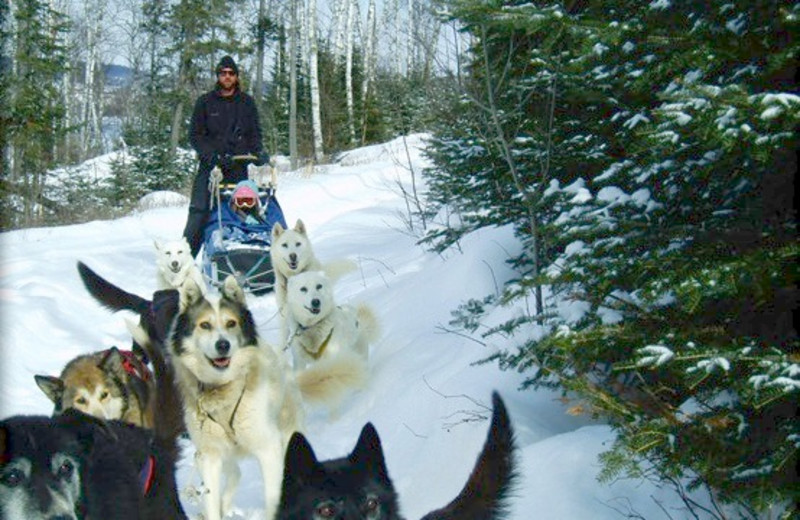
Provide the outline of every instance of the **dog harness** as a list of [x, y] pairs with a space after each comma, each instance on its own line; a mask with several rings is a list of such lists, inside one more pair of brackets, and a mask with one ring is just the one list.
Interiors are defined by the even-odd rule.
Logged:
[[119, 351], [123, 358], [122, 365], [125, 372], [144, 381], [148, 381], [151, 376], [150, 370], [138, 359], [132, 351], [124, 350], [119, 350]]
[[[302, 350], [315, 360], [319, 360], [321, 356], [322, 356], [332, 337], [334, 330], [332, 327], [330, 332], [315, 352], [309, 350], [305, 347], [301, 346]], [[287, 341], [283, 351], [288, 350], [291, 346], [293, 340], [300, 335], [304, 331], [312, 327], [306, 327], [297, 323], [297, 329]]]
[[198, 382], [198, 390], [200, 395], [197, 400], [197, 412], [202, 422], [202, 418], [207, 418], [222, 428], [224, 432], [228, 435], [234, 444], [238, 444], [236, 437], [236, 433], [233, 426], [236, 414], [246, 391], [247, 385], [243, 385], [242, 390], [237, 400], [229, 419], [227, 423], [219, 421], [206, 410], [203, 405], [203, 395], [204, 393], [217, 387]]
[[304, 351], [315, 360], [319, 360], [329, 343], [333, 333], [334, 329], [332, 327], [331, 330], [316, 352], [312, 352], [304, 347], [303, 348]]

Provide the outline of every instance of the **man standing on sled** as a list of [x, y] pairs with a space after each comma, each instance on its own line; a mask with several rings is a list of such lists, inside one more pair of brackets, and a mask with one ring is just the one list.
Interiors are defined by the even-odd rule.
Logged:
[[193, 258], [199, 252], [203, 239], [203, 230], [209, 214], [211, 198], [209, 188], [210, 173], [214, 166], [219, 166], [223, 174], [222, 182], [235, 183], [247, 179], [247, 162], [234, 160], [234, 156], [251, 155], [258, 157], [257, 164], [268, 163], [268, 156], [263, 152], [261, 131], [257, 109], [254, 99], [240, 89], [238, 67], [231, 56], [223, 56], [216, 68], [217, 81], [214, 90], [202, 95], [197, 99], [190, 124], [189, 139], [199, 158], [198, 170], [192, 187], [188, 218], [183, 234], [189, 243]]

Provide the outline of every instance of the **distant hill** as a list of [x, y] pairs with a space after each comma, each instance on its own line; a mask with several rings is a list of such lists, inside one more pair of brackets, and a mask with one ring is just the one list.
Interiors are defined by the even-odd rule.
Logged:
[[106, 85], [110, 87], [123, 87], [129, 85], [134, 76], [134, 71], [130, 67], [114, 64], [108, 64], [103, 66]]

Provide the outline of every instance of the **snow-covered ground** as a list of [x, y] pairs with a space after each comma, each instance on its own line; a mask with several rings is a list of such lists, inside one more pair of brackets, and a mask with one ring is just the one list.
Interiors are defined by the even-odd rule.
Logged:
[[[335, 290], [339, 303], [368, 302], [382, 323], [382, 335], [371, 351], [371, 379], [367, 389], [350, 398], [340, 414], [331, 417], [319, 410], [308, 409], [307, 434], [320, 459], [339, 457], [351, 451], [364, 423], [371, 420], [381, 435], [390, 474], [399, 493], [405, 518], [414, 519], [450, 501], [464, 484], [486, 435], [491, 391], [498, 390], [508, 406], [516, 432], [520, 478], [512, 508], [514, 520], [614, 520], [622, 518], [675, 519], [690, 518], [676, 495], [647, 483], [621, 480], [609, 485], [597, 483], [597, 455], [609, 447], [614, 437], [609, 426], [572, 414], [556, 392], [518, 390], [522, 375], [499, 370], [495, 364], [474, 365], [506, 344], [483, 345], [447, 330], [453, 308], [469, 297], [482, 298], [514, 274], [503, 261], [520, 249], [509, 228], [480, 230], [462, 241], [460, 250], [439, 255], [415, 246], [416, 236], [406, 225], [407, 209], [399, 186], [411, 191], [411, 175], [401, 139], [384, 145], [367, 147], [346, 154], [336, 164], [319, 167], [313, 172], [282, 173], [278, 196], [290, 227], [299, 217], [306, 223], [316, 254], [322, 261], [348, 258], [357, 262], [359, 269], [340, 280]], [[130, 344], [122, 314], [112, 314], [98, 305], [82, 287], [75, 265], [79, 259], [122, 288], [149, 298], [156, 288], [153, 240], [179, 238], [188, 208], [184, 205], [146, 210], [117, 220], [1, 233], [0, 293], [2, 362], [0, 366], [0, 418], [16, 414], [50, 414], [52, 405], [34, 383], [33, 374], [58, 374], [65, 363], [78, 354]], [[263, 519], [263, 498], [257, 464], [247, 461], [231, 519]], [[248, 298], [260, 332], [268, 341], [277, 342], [279, 326], [274, 295]], [[178, 480], [183, 490], [199, 484], [199, 474], [194, 470], [191, 444], [186, 442]], [[418, 174], [425, 163], [420, 154], [421, 136], [410, 137], [412, 166]], [[183, 501], [192, 518], [199, 518], [200, 507], [187, 498]]]

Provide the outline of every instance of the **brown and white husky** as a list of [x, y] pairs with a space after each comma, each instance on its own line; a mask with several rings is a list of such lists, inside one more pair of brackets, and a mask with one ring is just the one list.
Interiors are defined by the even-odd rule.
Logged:
[[113, 347], [109, 349], [78, 356], [66, 364], [59, 377], [44, 375], [34, 375], [37, 385], [54, 404], [54, 415], [60, 414], [69, 409], [77, 409], [84, 413], [106, 420], [116, 419], [145, 428], [152, 428], [155, 402], [155, 381], [146, 364], [147, 360], [146, 356], [141, 350], [125, 351]]

